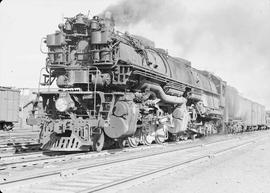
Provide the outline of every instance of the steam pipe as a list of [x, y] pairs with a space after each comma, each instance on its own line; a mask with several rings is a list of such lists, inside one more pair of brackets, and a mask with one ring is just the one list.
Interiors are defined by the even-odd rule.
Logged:
[[187, 102], [187, 101], [184, 97], [180, 97], [168, 95], [165, 93], [161, 86], [149, 83], [143, 83], [141, 87], [143, 90], [143, 88], [148, 89], [151, 91], [155, 92], [161, 99], [163, 102], [167, 103], [178, 104], [182, 104]]

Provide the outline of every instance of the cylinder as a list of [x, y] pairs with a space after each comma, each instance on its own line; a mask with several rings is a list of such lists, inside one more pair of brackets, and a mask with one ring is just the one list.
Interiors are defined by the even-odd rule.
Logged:
[[48, 47], [49, 46], [54, 46], [55, 44], [55, 34], [51, 34], [47, 35], [46, 42]]
[[115, 104], [113, 114], [110, 115], [110, 124], [109, 126], [104, 128], [104, 133], [111, 138], [124, 138], [122, 137], [130, 136], [134, 134], [136, 130], [138, 115], [138, 110], [136, 106], [133, 102], [120, 101]]
[[95, 31], [91, 32], [91, 44], [100, 44], [101, 42], [101, 31]]
[[97, 30], [99, 27], [99, 25], [97, 21], [93, 20], [91, 23], [91, 29], [93, 30]]
[[109, 39], [109, 34], [108, 30], [105, 30], [101, 32], [101, 42], [104, 44], [108, 43]]

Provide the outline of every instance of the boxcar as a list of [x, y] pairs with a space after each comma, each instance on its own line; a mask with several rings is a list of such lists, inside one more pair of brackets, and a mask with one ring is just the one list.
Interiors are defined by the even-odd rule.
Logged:
[[265, 120], [265, 108], [264, 106], [250, 100], [241, 96], [238, 91], [234, 87], [228, 86], [226, 88], [226, 113], [227, 117], [226, 121], [231, 122], [240, 122], [244, 125], [249, 129], [253, 130], [265, 125], [266, 121]]
[[254, 117], [252, 117], [253, 121], [254, 124], [260, 126], [264, 125], [266, 124], [265, 117], [265, 108], [264, 106], [257, 103], [253, 102], [253, 108], [252, 110], [254, 114]]
[[15, 122], [16, 124], [19, 120], [19, 108], [20, 92], [19, 90], [7, 87], [0, 87], [0, 130], [9, 130], [13, 128]]
[[267, 126], [270, 127], [270, 111], [266, 111], [265, 114], [265, 121]]

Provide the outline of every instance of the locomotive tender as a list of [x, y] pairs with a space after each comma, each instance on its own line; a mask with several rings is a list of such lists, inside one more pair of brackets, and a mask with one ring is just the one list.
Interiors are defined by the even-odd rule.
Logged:
[[[105, 146], [110, 146], [115, 143], [123, 146], [123, 141], [127, 141], [130, 147], [135, 147], [139, 144], [149, 145], [153, 142], [162, 143], [166, 140], [178, 140], [196, 136], [228, 131], [227, 127], [242, 130], [264, 125], [265, 120], [263, 119], [264, 107], [256, 104], [254, 109], [261, 112], [261, 117], [251, 121], [249, 117], [253, 116], [253, 103], [247, 99], [245, 105], [241, 97], [232, 87], [228, 87], [222, 79], [208, 72], [198, 70], [192, 67], [189, 61], [179, 58], [171, 57], [165, 50], [155, 47], [153, 42], [145, 38], [115, 31], [113, 20], [110, 13], [106, 13], [101, 17], [95, 16], [91, 19], [82, 14], [66, 19], [64, 24], [59, 24], [59, 30], [46, 36], [43, 41], [47, 47], [46, 72], [43, 76], [44, 80], [41, 85], [50, 87], [54, 82], [58, 86], [57, 90], [50, 89], [37, 93], [38, 97], [34, 107], [38, 112], [34, 116], [41, 128], [40, 141], [43, 145], [43, 149], [54, 151], [84, 151], [93, 150], [100, 151]], [[236, 116], [234, 108], [242, 108]], [[241, 100], [243, 107], [235, 106]], [[247, 103], [252, 106], [243, 109]]]

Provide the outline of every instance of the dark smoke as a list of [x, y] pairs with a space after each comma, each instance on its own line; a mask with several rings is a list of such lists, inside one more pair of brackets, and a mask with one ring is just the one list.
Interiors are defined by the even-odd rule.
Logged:
[[[166, 24], [171, 22], [172, 18], [172, 14], [176, 14], [175, 9], [175, 5], [177, 5], [175, 0], [165, 1], [167, 0], [123, 0], [118, 3], [119, 4], [109, 6], [104, 12], [109, 11], [111, 12], [115, 21], [116, 25], [121, 27], [126, 26], [138, 24], [139, 22], [144, 21], [151, 23], [151, 25], [160, 24]], [[182, 8], [178, 6], [178, 16]]]

